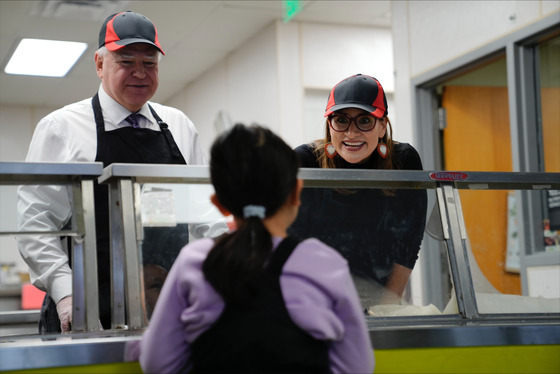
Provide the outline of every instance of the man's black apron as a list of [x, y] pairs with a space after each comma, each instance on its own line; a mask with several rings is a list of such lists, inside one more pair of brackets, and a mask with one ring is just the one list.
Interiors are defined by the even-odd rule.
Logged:
[[193, 367], [196, 373], [306, 373], [327, 373], [329, 367], [328, 342], [316, 339], [293, 322], [286, 307], [281, 291], [280, 278], [283, 266], [299, 242], [299, 241], [287, 236], [273, 253], [265, 271], [250, 284], [251, 299], [237, 305], [226, 304], [224, 310], [216, 322], [196, 339], [191, 347]]
[[[161, 131], [155, 131], [150, 129], [126, 127], [112, 131], [106, 132], [101, 108], [97, 94], [92, 98], [92, 102], [97, 132], [97, 149], [96, 162], [103, 162], [104, 167], [113, 163], [187, 164], [185, 160], [181, 154], [166, 123], [162, 121], [153, 108], [149, 106], [152, 114], [157, 121]], [[110, 251], [108, 185], [99, 185], [96, 181], [94, 188], [97, 248], [100, 318], [104, 329], [109, 329], [111, 325], [110, 272]], [[188, 243], [188, 229], [186, 224], [171, 228], [163, 227], [145, 228], [142, 250], [144, 257], [154, 258], [153, 253], [160, 249], [173, 248], [175, 258], [183, 246]], [[60, 323], [56, 310], [56, 306], [51, 297], [47, 294], [43, 303], [39, 325], [39, 333], [60, 332]]]

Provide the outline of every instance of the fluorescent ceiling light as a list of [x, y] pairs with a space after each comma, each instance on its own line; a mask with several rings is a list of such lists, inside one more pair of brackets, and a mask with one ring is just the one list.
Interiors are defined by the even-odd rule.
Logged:
[[8, 74], [26, 75], [56, 77], [64, 77], [87, 48], [87, 43], [34, 39], [26, 39], [21, 40], [13, 55], [6, 66], [4, 71]]

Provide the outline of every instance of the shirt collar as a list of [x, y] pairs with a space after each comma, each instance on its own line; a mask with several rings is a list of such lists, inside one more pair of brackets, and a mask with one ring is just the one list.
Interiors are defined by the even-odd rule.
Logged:
[[[102, 84], [101, 84], [98, 92], [100, 104], [103, 110], [104, 115], [108, 117], [111, 122], [117, 125], [124, 121], [131, 113], [130, 111], [121, 105], [107, 94], [104, 90]], [[137, 113], [142, 115], [152, 124], [156, 124], [157, 122], [153, 116], [148, 106], [148, 102], [142, 106], [142, 107]]]

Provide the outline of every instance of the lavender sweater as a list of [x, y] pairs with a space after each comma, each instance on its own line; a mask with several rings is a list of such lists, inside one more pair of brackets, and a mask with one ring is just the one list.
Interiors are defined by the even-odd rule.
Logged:
[[[307, 239], [299, 244], [284, 266], [280, 280], [283, 297], [292, 320], [315, 338], [330, 341], [329, 349], [330, 371], [334, 373], [374, 373], [374, 356], [360, 303], [350, 275], [347, 263], [335, 250], [315, 239]], [[224, 308], [223, 300], [205, 279], [201, 269], [204, 260], [215, 242], [211, 239], [201, 239], [185, 246], [177, 258], [165, 282], [150, 322], [140, 342], [140, 346], [129, 350], [135, 351], [144, 372], [170, 373], [187, 372], [192, 369], [190, 344], [217, 320]], [[274, 249], [283, 238], [273, 237]]]

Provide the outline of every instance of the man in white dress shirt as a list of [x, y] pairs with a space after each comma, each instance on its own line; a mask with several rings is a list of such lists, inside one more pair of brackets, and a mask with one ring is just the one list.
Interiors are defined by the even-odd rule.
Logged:
[[[103, 162], [104, 166], [117, 162], [197, 165], [206, 164], [206, 159], [200, 147], [196, 128], [187, 116], [179, 110], [148, 101], [158, 89], [158, 64], [163, 52], [154, 23], [143, 15], [128, 11], [110, 15], [99, 32], [99, 48], [95, 54], [95, 65], [101, 84], [95, 96], [66, 106], [49, 114], [38, 123], [30, 145], [26, 162]], [[41, 312], [39, 327], [41, 333], [69, 331], [72, 318], [72, 276], [68, 254], [58, 237], [45, 235], [40, 237], [21, 236], [18, 240], [20, 253], [28, 265], [32, 283], [47, 293]], [[69, 221], [71, 213], [70, 190], [65, 186], [20, 186], [18, 196], [19, 227], [21, 231], [44, 230], [48, 228], [54, 231], [62, 229]], [[108, 199], [107, 186], [95, 184], [95, 192], [99, 290], [100, 296], [100, 319], [104, 328], [111, 328]], [[174, 244], [176, 253], [188, 241], [188, 230], [180, 225], [168, 237]], [[227, 230], [224, 222], [211, 232], [204, 236], [217, 235]], [[149, 246], [149, 237], [144, 243]]]

